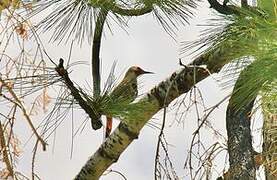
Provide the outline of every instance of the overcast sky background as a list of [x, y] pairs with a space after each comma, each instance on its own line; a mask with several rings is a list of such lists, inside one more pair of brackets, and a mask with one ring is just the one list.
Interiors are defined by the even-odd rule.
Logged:
[[[164, 31], [151, 14], [136, 18], [132, 18], [129, 22], [128, 34], [116, 25], [113, 26], [113, 35], [107, 30], [102, 42], [101, 53], [103, 82], [107, 77], [114, 61], [117, 61], [116, 74], [121, 79], [123, 74], [130, 66], [137, 65], [146, 70], [156, 72], [152, 75], [146, 75], [139, 79], [140, 85], [140, 94], [143, 94], [170, 75], [173, 72], [180, 68], [178, 64], [180, 56], [184, 62], [188, 62], [192, 60], [192, 56], [188, 56], [180, 55], [181, 42], [196, 39], [203, 28], [196, 25], [203, 24], [213, 16], [212, 11], [206, 1], [201, 3], [199, 8], [195, 12], [195, 17], [190, 20], [190, 25], [182, 26], [179, 31], [177, 41], [175, 41]], [[71, 120], [69, 117], [68, 121], [63, 122], [56, 132], [55, 146], [52, 138], [49, 139], [48, 151], [43, 152], [39, 149], [36, 162], [36, 171], [43, 180], [63, 180], [72, 179], [77, 174], [88, 159], [97, 149], [103, 141], [103, 130], [93, 131], [89, 123], [87, 123], [86, 128], [75, 136], [74, 141], [72, 158], [70, 157], [71, 147]], [[109, 168], [119, 171], [131, 180], [148, 180], [153, 179], [155, 152], [159, 131], [148, 126], [145, 126], [139, 135], [139, 139], [134, 141], [120, 157], [117, 163]], [[174, 109], [170, 108], [172, 113], [167, 117], [166, 136], [168, 142], [175, 146], [169, 147], [169, 152], [175, 167], [178, 175], [184, 179], [189, 179], [187, 172], [183, 167], [186, 158], [192, 135], [196, 127], [196, 113], [192, 110], [180, 124], [175, 123], [170, 127], [168, 126], [174, 122]], [[218, 80], [220, 76], [214, 75], [197, 84], [202, 92], [206, 107], [211, 107], [217, 103], [230, 93], [231, 89], [223, 89]], [[68, 60], [69, 48], [69, 44], [51, 44], [47, 43], [50, 34], [45, 34], [41, 36], [48, 53], [51, 57], [57, 60], [61, 57]], [[72, 71], [70, 75], [74, 81], [87, 86], [86, 82], [91, 82], [91, 74], [89, 65], [78, 65], [71, 69]], [[224, 102], [211, 116], [210, 121], [214, 128], [219, 129], [225, 136], [225, 110], [228, 102]], [[75, 46], [72, 53], [71, 62], [78, 61], [85, 61], [90, 63], [90, 59], [91, 47], [84, 43], [82, 47]], [[29, 175], [31, 166], [30, 161], [33, 143], [28, 143], [25, 147], [25, 154], [19, 161], [18, 168]], [[215, 142], [226, 143], [221, 139], [217, 138], [207, 130], [204, 130], [202, 135], [205, 139], [206, 144]], [[85, 116], [84, 112], [80, 111], [74, 113], [74, 127], [76, 128], [80, 122]], [[119, 180], [123, 178], [112, 172], [100, 179], [107, 180]], [[217, 161], [219, 170], [223, 170], [224, 156], [220, 156]], [[22, 123], [18, 131], [28, 136], [25, 125]], [[161, 116], [157, 115], [159, 119], [151, 120], [158, 123], [162, 122]]]

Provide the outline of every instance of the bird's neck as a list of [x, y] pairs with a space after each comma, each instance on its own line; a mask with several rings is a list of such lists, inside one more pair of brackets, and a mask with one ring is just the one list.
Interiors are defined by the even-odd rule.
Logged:
[[126, 75], [124, 78], [124, 80], [129, 82], [136, 81], [137, 81], [137, 77], [138, 76], [134, 75], [130, 74], [132, 75]]

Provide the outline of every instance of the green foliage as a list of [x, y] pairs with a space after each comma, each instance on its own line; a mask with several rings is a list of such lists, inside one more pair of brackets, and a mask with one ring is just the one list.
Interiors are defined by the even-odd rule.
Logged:
[[[60, 42], [63, 40], [76, 39], [82, 42], [86, 37], [90, 43], [96, 31], [100, 37], [99, 41], [101, 41], [102, 26], [97, 27], [97, 19], [101, 19], [101, 15], [105, 14], [104, 21], [108, 28], [112, 28], [108, 25], [111, 20], [114, 21], [122, 27], [126, 27], [127, 23], [125, 16], [129, 17], [143, 15], [151, 12], [158, 21], [169, 34], [173, 35], [178, 25], [186, 23], [193, 14], [191, 10], [197, 8], [196, 3], [200, 0], [55, 0], [51, 1], [40, 1], [35, 7], [35, 13], [40, 13], [43, 11], [51, 9], [50, 13], [40, 22], [38, 27], [46, 31], [53, 28], [54, 30], [51, 40]], [[131, 112], [136, 114], [143, 113], [142, 106], [146, 107], [145, 104], [130, 103], [130, 99], [110, 94], [112, 88], [109, 87], [96, 97], [91, 97], [80, 90], [83, 95], [93, 108], [101, 114], [111, 115], [114, 117], [120, 117], [127, 116], [126, 113]], [[97, 60], [94, 56], [92, 60]], [[109, 82], [111, 86], [114, 82]], [[98, 69], [95, 65], [94, 68]]]
[[[200, 51], [205, 47], [204, 53], [211, 53], [211, 54], [220, 49], [228, 49], [229, 51], [224, 54], [225, 58], [223, 59], [228, 59], [231, 64], [227, 70], [228, 73], [233, 73], [235, 68], [239, 69], [238, 64], [243, 64], [248, 65], [240, 76], [240, 84], [237, 85], [236, 91], [237, 95], [232, 104], [239, 109], [240, 108], [246, 105], [257, 96], [258, 92], [269, 95], [268, 100], [276, 96], [276, 91], [273, 91], [277, 76], [277, 23], [275, 19], [269, 18], [269, 14], [266, 10], [262, 15], [261, 11], [253, 11], [253, 9], [241, 9], [239, 14], [226, 16], [222, 15], [218, 18], [211, 21], [212, 22], [208, 29], [202, 34], [202, 38], [185, 47], [186, 48], [199, 47], [196, 51]], [[246, 59], [249, 63], [243, 63]]]
[[263, 9], [268, 13], [271, 18], [275, 18], [276, 20], [277, 6], [277, 1], [275, 0], [258, 0], [258, 7], [259, 7]]
[[277, 84], [276, 79], [275, 81], [270, 84], [269, 84], [263, 88], [266, 88], [266, 90], [262, 92], [263, 109], [266, 114], [277, 114]]
[[91, 6], [95, 8], [103, 8], [108, 9], [113, 6], [115, 5], [115, 1], [111, 0], [87, 0], [89, 6]]
[[64, 0], [55, 0], [51, 1], [42, 1], [36, 4], [33, 11], [38, 14], [46, 10], [52, 9], [48, 16], [40, 22], [39, 27], [45, 31], [51, 29], [55, 29], [55, 30], [51, 39], [54, 41], [59, 41], [70, 38], [77, 39], [81, 41], [87, 38], [91, 43], [93, 32], [98, 30], [94, 29], [96, 20], [101, 9], [109, 12], [105, 23], [109, 25], [109, 22], [116, 20], [119, 26], [125, 28], [127, 24], [126, 16], [130, 17], [137, 16], [152, 12], [154, 16], [167, 32], [172, 35], [177, 28], [178, 23], [184, 24], [188, 19], [192, 17], [193, 14], [191, 10], [196, 8], [196, 2], [200, 0], [121, 0], [70, 0], [72, 1]]
[[[83, 94], [89, 103], [92, 108], [98, 113], [109, 116], [119, 118], [120, 120], [131, 119], [133, 119], [129, 117], [140, 115], [143, 116], [143, 113], [144, 115], [146, 109], [149, 110], [153, 106], [147, 102], [133, 103], [131, 103], [129, 98], [128, 97], [119, 95], [120, 96], [113, 96], [112, 91], [108, 92], [106, 92], [103, 94], [97, 97], [93, 97], [87, 94]], [[129, 93], [127, 92], [122, 92], [125, 93]]]
[[162, 25], [166, 32], [173, 35], [176, 29], [178, 28], [178, 24], [183, 24], [184, 22], [188, 23], [188, 18], [191, 18], [193, 15], [193, 11], [192, 13], [191, 9], [195, 9], [197, 6], [196, 2], [200, 0], [138, 0], [138, 2], [141, 2], [147, 6], [149, 6], [153, 7], [153, 13], [156, 18], [157, 18], [158, 22]]

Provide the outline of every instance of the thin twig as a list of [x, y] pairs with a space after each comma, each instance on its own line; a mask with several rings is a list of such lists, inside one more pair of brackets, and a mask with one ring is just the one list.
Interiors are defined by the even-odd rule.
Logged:
[[38, 144], [39, 140], [37, 140], [34, 147], [33, 151], [32, 162], [32, 180], [35, 180], [35, 175], [36, 177], [35, 170], [35, 160], [38, 147]]
[[9, 157], [6, 143], [5, 138], [3, 127], [3, 126], [0, 120], [0, 139], [1, 151], [3, 154], [3, 160], [6, 165], [7, 169], [9, 173], [8, 177], [9, 176], [14, 177], [14, 171], [11, 163]]
[[120, 172], [115, 170], [109, 169], [111, 170], [106, 170], [108, 171], [104, 174], [102, 175], [108, 175], [110, 173], [115, 173], [119, 175], [125, 180], [127, 180], [127, 178], [128, 177], [124, 176], [125, 175]]
[[[166, 107], [164, 107], [163, 118], [162, 126], [160, 132], [159, 137], [158, 135], [158, 139], [156, 151], [155, 160], [154, 175], [155, 180], [157, 180], [157, 178], [158, 174], [157, 176], [158, 171], [157, 166], [158, 168], [159, 156], [160, 144], [161, 144], [163, 132], [165, 126], [166, 114]], [[159, 176], [161, 175], [159, 171]]]
[[38, 133], [32, 122], [32, 121], [29, 115], [28, 114], [26, 109], [22, 102], [16, 94], [9, 85], [6, 84], [5, 81], [3, 81], [0, 77], [0, 81], [4, 87], [5, 86], [8, 90], [10, 94], [11, 94], [14, 99], [14, 102], [19, 106], [22, 111], [24, 116], [32, 130], [35, 135], [40, 142], [42, 146], [42, 148], [45, 152], [46, 148], [46, 146], [47, 144]]

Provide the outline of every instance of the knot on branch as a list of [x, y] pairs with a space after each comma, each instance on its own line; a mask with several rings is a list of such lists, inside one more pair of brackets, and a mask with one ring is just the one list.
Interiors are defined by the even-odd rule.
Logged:
[[63, 62], [64, 64], [64, 60], [61, 58], [60, 57], [59, 63], [57, 67], [55, 69], [58, 74], [63, 77], [64, 76], [68, 74], [65, 68], [64, 67]]
[[131, 139], [138, 139], [138, 137], [139, 133], [137, 132], [131, 131], [131, 130], [126, 123], [122, 122], [119, 124], [119, 125], [118, 129], [122, 132], [123, 132]]
[[100, 147], [99, 152], [99, 153], [102, 157], [107, 158], [113, 161], [113, 162], [117, 162], [118, 158], [119, 160], [119, 155], [112, 154], [106, 151], [107, 147], [106, 149], [104, 145], [103, 147]]

